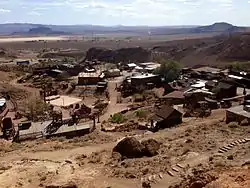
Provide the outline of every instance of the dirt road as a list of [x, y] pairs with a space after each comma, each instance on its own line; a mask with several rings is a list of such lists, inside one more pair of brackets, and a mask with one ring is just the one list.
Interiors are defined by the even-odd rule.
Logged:
[[122, 78], [123, 77], [117, 77], [119, 78], [115, 78], [115, 79], [108, 82], [108, 86], [109, 98], [110, 98], [108, 108], [107, 106], [107, 110], [104, 115], [100, 117], [101, 122], [105, 120], [106, 122], [110, 117], [110, 116], [114, 114], [122, 111], [127, 109], [129, 103], [117, 103], [118, 91], [117, 93], [116, 86], [121, 82]]

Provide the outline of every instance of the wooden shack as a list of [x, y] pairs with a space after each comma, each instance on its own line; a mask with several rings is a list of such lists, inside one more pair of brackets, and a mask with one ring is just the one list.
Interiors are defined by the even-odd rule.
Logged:
[[148, 85], [152, 85], [153, 84], [155, 86], [160, 84], [161, 83], [161, 79], [160, 76], [152, 74], [148, 74], [148, 73], [146, 74], [142, 74], [134, 76], [131, 77], [130, 80], [131, 78], [131, 83], [132, 87], [137, 88], [144, 88], [148, 86]]
[[237, 94], [237, 86], [233, 85], [223, 82], [219, 82], [217, 86], [211, 90], [215, 93], [217, 99], [221, 99], [226, 98], [235, 97]]
[[235, 122], [241, 123], [243, 120], [247, 120], [248, 124], [250, 121], [250, 106], [238, 105], [240, 106], [235, 106], [230, 108], [226, 110], [226, 123]]
[[151, 125], [151, 127], [158, 128], [156, 129], [168, 128], [179, 124], [182, 123], [182, 113], [179, 111], [168, 105], [164, 105], [158, 110], [156, 112], [150, 119]]
[[104, 74], [103, 74], [100, 72], [81, 72], [80, 74], [79, 72], [78, 79], [78, 85], [95, 85], [99, 82], [102, 81], [103, 77], [104, 79]]
[[174, 91], [170, 93], [161, 97], [161, 100], [168, 104], [173, 105], [184, 104], [185, 99], [184, 92], [182, 91]]

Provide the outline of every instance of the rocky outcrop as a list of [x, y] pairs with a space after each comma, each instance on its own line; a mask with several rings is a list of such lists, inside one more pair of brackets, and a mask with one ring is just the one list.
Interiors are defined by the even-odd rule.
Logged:
[[160, 143], [153, 139], [150, 139], [140, 142], [134, 137], [127, 137], [122, 140], [114, 147], [113, 152], [121, 153], [120, 154], [124, 160], [124, 158], [136, 158], [145, 157], [143, 156], [151, 157], [157, 155], [160, 148]]
[[120, 48], [122, 49], [113, 50], [102, 48], [91, 48], [87, 51], [86, 56], [86, 60], [94, 60], [94, 59], [105, 62], [117, 63], [122, 62], [145, 62], [150, 60], [151, 56], [151, 52], [147, 50], [140, 47], [137, 47], [133, 48]]
[[132, 137], [127, 137], [122, 140], [114, 147], [113, 152], [115, 152], [120, 153], [122, 157], [129, 158], [138, 158], [143, 157], [143, 152], [144, 148], [143, 146], [136, 138]]

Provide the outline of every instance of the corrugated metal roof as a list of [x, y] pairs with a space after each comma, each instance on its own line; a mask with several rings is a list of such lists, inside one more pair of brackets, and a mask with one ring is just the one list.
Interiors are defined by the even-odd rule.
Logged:
[[232, 107], [228, 109], [227, 110], [227, 111], [235, 114], [240, 115], [245, 117], [250, 118], [250, 112], [244, 110], [244, 106], [242, 105], [238, 106]]
[[78, 77], [100, 77], [102, 73], [99, 71], [95, 72], [87, 72], [89, 73], [83, 72], [79, 73]]
[[134, 67], [138, 66], [134, 63], [130, 63], [126, 65], [128, 65], [128, 67]]
[[151, 74], [139, 74], [141, 75], [132, 76], [131, 79], [140, 79], [147, 78], [154, 77], [157, 75]]
[[217, 73], [221, 71], [221, 69], [211, 67], [205, 66], [206, 67], [202, 67], [194, 69], [196, 71], [200, 72], [204, 72]]
[[217, 88], [226, 89], [228, 89], [235, 86], [232, 85], [224, 82], [219, 82], [219, 85], [218, 83]]

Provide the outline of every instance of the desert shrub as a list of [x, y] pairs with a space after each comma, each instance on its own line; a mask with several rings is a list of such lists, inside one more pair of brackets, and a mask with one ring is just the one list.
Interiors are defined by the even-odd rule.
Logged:
[[147, 114], [147, 112], [145, 110], [139, 109], [135, 112], [137, 117], [140, 118], [146, 118]]
[[239, 127], [238, 123], [236, 122], [230, 122], [228, 125], [229, 128], [234, 129]]
[[113, 115], [111, 119], [111, 122], [114, 123], [120, 124], [121, 123], [125, 122], [125, 120], [124, 116], [120, 113], [117, 113]]
[[39, 99], [32, 99], [28, 101], [26, 107], [25, 112], [27, 113], [27, 117], [29, 120], [36, 121], [40, 119], [41, 118], [46, 117], [47, 114], [46, 113], [49, 109], [49, 105], [43, 101]]
[[134, 97], [134, 102], [143, 102], [145, 100], [145, 96], [141, 94], [137, 94], [139, 93], [136, 94], [132, 97]]
[[217, 167], [225, 167], [226, 165], [225, 161], [221, 160], [218, 160], [214, 162], [214, 166]]

